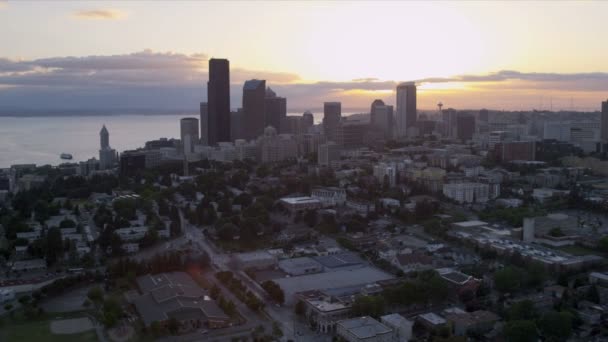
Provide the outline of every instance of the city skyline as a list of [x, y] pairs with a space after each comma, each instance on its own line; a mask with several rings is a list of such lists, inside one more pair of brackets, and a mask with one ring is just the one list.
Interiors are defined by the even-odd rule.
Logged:
[[[161, 110], [197, 110], [199, 102], [205, 102], [208, 58], [228, 58], [233, 64], [230, 81], [231, 109], [239, 107], [242, 101], [240, 90], [247, 79], [264, 79], [278, 94], [289, 99], [288, 112], [322, 108], [322, 102], [341, 101], [345, 110], [364, 111], [375, 98], [381, 98], [388, 104], [395, 104], [395, 86], [404, 81], [417, 81], [419, 109], [434, 109], [438, 101], [458, 109], [478, 109], [519, 110], [538, 109], [599, 111], [598, 103], [608, 91], [608, 75], [602, 62], [608, 55], [608, 50], [600, 43], [607, 24], [601, 18], [608, 4], [595, 2], [529, 3], [378, 3], [315, 3], [308, 5], [301, 3], [179, 3], [175, 5], [135, 2], [120, 3], [102, 2], [75, 3], [61, 2], [43, 11], [33, 3], [0, 2], [1, 40], [5, 48], [0, 59], [0, 102], [5, 109], [116, 109], [157, 108]], [[220, 32], [211, 31], [219, 18], [230, 18], [241, 23]], [[44, 16], [49, 28], [44, 30], [34, 25], [25, 31], [23, 23]], [[255, 15], [265, 11], [275, 14], [258, 25], [249, 24]], [[168, 22], [163, 15], [168, 11], [180, 16], [180, 20], [150, 28], [156, 23]], [[534, 22], [534, 26], [518, 25], [519, 21]], [[573, 10], [578, 14], [575, 18], [566, 18]], [[400, 37], [386, 32], [404, 32]], [[308, 20], [316, 25], [297, 24]], [[20, 40], [10, 39], [14, 34], [19, 34]], [[421, 30], [424, 34], [404, 34]], [[290, 22], [297, 14], [299, 22]], [[342, 36], [342, 27], [350, 33]]]

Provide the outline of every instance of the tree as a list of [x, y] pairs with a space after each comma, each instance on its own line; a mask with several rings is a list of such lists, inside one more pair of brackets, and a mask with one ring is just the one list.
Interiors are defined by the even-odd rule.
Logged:
[[304, 302], [300, 300], [296, 303], [296, 304], [294, 308], [295, 314], [299, 316], [304, 316], [306, 313], [306, 306]]
[[170, 333], [175, 335], [176, 334], [178, 333], [179, 327], [179, 323], [175, 317], [171, 317], [168, 322], [167, 326]]
[[571, 313], [565, 312], [550, 311], [542, 315], [538, 323], [540, 329], [544, 337], [551, 341], [567, 341], [572, 332], [573, 317]]
[[283, 333], [278, 323], [275, 321], [272, 326], [272, 333], [275, 337], [280, 339], [283, 335]]
[[591, 302], [598, 304], [600, 303], [600, 296], [596, 285], [595, 284], [590, 286], [586, 294], [586, 299], [590, 301]]
[[150, 325], [150, 330], [155, 337], [159, 337], [162, 333], [162, 328], [159, 322], [157, 321], [153, 321]]
[[25, 296], [22, 296], [18, 299], [19, 303], [23, 304], [21, 305], [26, 305], [30, 302], [31, 298], [31, 297], [27, 295], [23, 295]]
[[598, 240], [597, 246], [600, 251], [604, 253], [608, 253], [608, 236], [605, 236]]
[[529, 300], [524, 300], [519, 302], [514, 303], [509, 309], [507, 313], [507, 320], [512, 321], [516, 321], [535, 320], [538, 315], [533, 302]]
[[269, 280], [262, 283], [262, 287], [269, 295], [273, 300], [280, 304], [284, 304], [285, 298], [284, 292], [278, 284], [271, 280]]
[[495, 284], [497, 290], [503, 293], [513, 292], [521, 288], [522, 282], [522, 278], [521, 271], [517, 268], [508, 266], [504, 268], [495, 272], [494, 276], [494, 280]]
[[60, 222], [60, 228], [75, 228], [77, 223], [70, 219], [65, 219]]
[[114, 326], [123, 315], [123, 310], [120, 304], [117, 299], [113, 298], [109, 298], [105, 300], [103, 306], [102, 321], [106, 327], [110, 327]]
[[52, 228], [47, 231], [46, 260], [49, 266], [54, 264], [57, 261], [58, 257], [63, 249], [63, 242], [61, 237], [61, 233], [59, 229], [55, 227]]
[[538, 340], [537, 328], [533, 321], [527, 320], [515, 320], [507, 323], [505, 327], [505, 332], [504, 332], [507, 342], [537, 342]]
[[355, 299], [352, 305], [352, 309], [353, 315], [358, 316], [371, 316], [377, 318], [384, 314], [385, 308], [385, 302], [383, 297], [377, 296], [360, 296]]
[[100, 304], [103, 300], [103, 292], [101, 288], [97, 286], [92, 288], [88, 291], [87, 296], [92, 302], [96, 304]]
[[305, 223], [310, 227], [314, 227], [317, 223], [317, 214], [316, 210], [306, 210], [303, 218]]
[[212, 288], [210, 290], [210, 296], [212, 299], [216, 299], [220, 296], [221, 292], [220, 288], [215, 284], [214, 284]]

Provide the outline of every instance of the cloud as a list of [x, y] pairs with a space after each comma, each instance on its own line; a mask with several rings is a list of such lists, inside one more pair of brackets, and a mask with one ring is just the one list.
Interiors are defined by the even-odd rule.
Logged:
[[[198, 102], [205, 100], [208, 75], [208, 56], [202, 53], [190, 54], [146, 50], [129, 54], [74, 57], [56, 57], [31, 60], [13, 60], [0, 57], [0, 103], [4, 106], [22, 107], [61, 108], [67, 106], [93, 108], [119, 107], [130, 108], [168, 108], [196, 110]], [[418, 84], [446, 83], [447, 89], [422, 88], [419, 94], [421, 108], [433, 108], [440, 99], [451, 106], [472, 108], [491, 107], [493, 103], [502, 108], [517, 106], [533, 106], [543, 94], [549, 96], [579, 99], [590, 108], [594, 106], [593, 98], [601, 93], [603, 99], [608, 91], [608, 73], [530, 73], [508, 70], [484, 74], [469, 74], [437, 78], [431, 77], [417, 80]], [[288, 109], [320, 108], [323, 101], [343, 101], [343, 108], [354, 108], [367, 109], [374, 98], [381, 98], [390, 103], [394, 103], [394, 90], [399, 82], [394, 80], [381, 80], [371, 77], [355, 79], [350, 81], [332, 81], [304, 82], [298, 74], [288, 72], [255, 70], [233, 66], [230, 71], [231, 83], [231, 106], [235, 108], [241, 106], [242, 86], [245, 80], [254, 78], [263, 79], [280, 95], [288, 98]], [[449, 83], [465, 83], [466, 89], [450, 88]]]
[[119, 10], [113, 9], [96, 9], [92, 10], [83, 10], [74, 12], [73, 16], [80, 19], [93, 20], [116, 20], [124, 18], [128, 15], [124, 12]]
[[503, 70], [501, 71], [479, 75], [461, 75], [443, 78], [426, 78], [415, 81], [418, 83], [436, 83], [459, 82], [499, 82], [511, 80], [531, 81], [540, 82], [561, 82], [584, 81], [608, 81], [608, 73], [601, 72], [581, 73], [527, 73], [509, 70]]

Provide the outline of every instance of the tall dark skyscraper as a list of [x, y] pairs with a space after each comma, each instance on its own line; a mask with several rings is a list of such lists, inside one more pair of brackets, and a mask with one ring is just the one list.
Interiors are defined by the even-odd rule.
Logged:
[[340, 139], [339, 135], [341, 118], [341, 102], [324, 102], [324, 108], [323, 127], [324, 133], [328, 141], [332, 141], [338, 143]]
[[458, 113], [456, 121], [456, 126], [457, 136], [459, 140], [466, 141], [471, 140], [475, 131], [475, 118], [472, 114], [466, 113]]
[[200, 140], [201, 144], [205, 145], [209, 145], [209, 137], [206, 133], [209, 129], [209, 119], [208, 106], [206, 102], [201, 102], [200, 105]]
[[272, 89], [268, 87], [266, 90], [265, 105], [265, 126], [271, 126], [275, 128], [279, 133], [283, 133], [280, 130], [281, 122], [286, 116], [286, 98], [282, 97], [278, 97]]
[[489, 112], [487, 109], [481, 109], [478, 116], [479, 120], [484, 122], [488, 122]]
[[307, 133], [310, 128], [314, 126], [314, 117], [311, 111], [305, 111], [302, 116], [302, 121], [301, 119], [303, 133]]
[[608, 100], [604, 101], [606, 102], [602, 102], [601, 123], [601, 138], [602, 142], [607, 143], [608, 143]]
[[104, 124], [100, 132], [100, 149], [105, 149], [109, 148], [109, 133], [105, 125]]
[[230, 92], [229, 69], [229, 61], [226, 59], [212, 59], [209, 60], [209, 78], [207, 90], [208, 94], [207, 108], [208, 114], [207, 127], [206, 132], [200, 132], [208, 137], [206, 139], [209, 145], [215, 145], [219, 142], [226, 142], [231, 141], [230, 131], [231, 127], [230, 122]]
[[397, 102], [396, 113], [397, 137], [404, 137], [408, 135], [408, 130], [415, 127], [417, 119], [417, 90], [414, 82], [406, 82], [398, 85], [396, 96]]
[[255, 79], [246, 81], [243, 88], [243, 97], [242, 101], [243, 107], [244, 124], [243, 131], [244, 137], [249, 140], [254, 139], [260, 136], [264, 133], [264, 129], [266, 112], [265, 108], [266, 86], [265, 80], [257, 80]]
[[376, 125], [377, 116], [377, 112], [376, 108], [385, 105], [383, 101], [381, 99], [377, 99], [372, 102], [370, 112], [370, 123], [372, 127]]

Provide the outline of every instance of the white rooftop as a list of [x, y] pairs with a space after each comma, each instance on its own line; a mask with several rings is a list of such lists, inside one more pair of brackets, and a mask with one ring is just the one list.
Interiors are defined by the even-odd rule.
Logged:
[[290, 197], [286, 198], [282, 198], [281, 201], [282, 201], [289, 204], [297, 204], [316, 203], [320, 203], [319, 200], [311, 197]]

